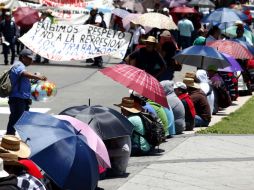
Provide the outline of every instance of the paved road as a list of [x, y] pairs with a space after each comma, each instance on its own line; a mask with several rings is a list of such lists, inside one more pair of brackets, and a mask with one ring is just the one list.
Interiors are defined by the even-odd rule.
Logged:
[[[97, 104], [118, 109], [112, 104], [116, 103], [120, 103], [122, 97], [129, 96], [128, 89], [107, 77], [102, 74], [98, 72], [98, 68], [89, 67], [89, 64], [82, 62], [66, 62], [62, 63], [53, 63], [45, 65], [32, 65], [27, 68], [29, 72], [39, 72], [42, 74], [46, 75], [48, 79], [56, 84], [58, 88], [58, 92], [56, 97], [50, 101], [45, 103], [37, 102], [33, 102], [32, 108], [35, 108], [36, 111], [40, 111], [45, 112], [52, 114], [57, 114], [63, 110], [71, 106], [81, 105], [88, 104], [89, 99], [91, 100], [91, 104], [93, 105]], [[0, 103], [0, 130], [5, 129], [8, 121], [8, 114], [4, 113], [8, 110], [8, 105], [4, 105]], [[115, 59], [111, 59], [104, 57], [105, 66], [110, 66], [120, 61]], [[0, 72], [8, 68], [8, 66], [2, 65], [0, 64]], [[176, 73], [176, 80], [181, 79], [183, 75], [180, 73]], [[182, 73], [193, 68], [188, 66], [185, 66]], [[2, 54], [0, 55], [0, 63], [4, 63], [3, 62]]]

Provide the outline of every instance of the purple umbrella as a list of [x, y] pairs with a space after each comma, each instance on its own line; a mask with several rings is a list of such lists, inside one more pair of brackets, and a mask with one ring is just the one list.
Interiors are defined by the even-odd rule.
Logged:
[[223, 53], [222, 53], [226, 58], [231, 65], [227, 67], [218, 69], [218, 71], [229, 72], [243, 71], [243, 70], [238, 62], [231, 56], [227, 54]]
[[162, 0], [161, 2], [161, 6], [163, 7], [167, 6], [166, 7], [174, 8], [172, 7], [180, 7], [187, 4], [187, 1], [185, 0]]

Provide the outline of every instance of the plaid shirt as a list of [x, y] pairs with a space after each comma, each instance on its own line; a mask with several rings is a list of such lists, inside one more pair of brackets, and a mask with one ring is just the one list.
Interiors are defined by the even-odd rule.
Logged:
[[18, 181], [18, 187], [22, 188], [20, 189], [23, 190], [46, 190], [45, 186], [36, 178], [28, 174], [24, 174], [22, 175], [17, 177]]

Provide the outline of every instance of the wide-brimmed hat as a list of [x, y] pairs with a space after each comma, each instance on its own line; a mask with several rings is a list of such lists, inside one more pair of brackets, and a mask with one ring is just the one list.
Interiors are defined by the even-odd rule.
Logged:
[[194, 72], [186, 72], [185, 75], [184, 79], [185, 78], [191, 78], [195, 79], [196, 75]]
[[144, 42], [157, 43], [157, 39], [153, 36], [148, 36], [148, 38], [142, 41], [144, 41]]
[[123, 101], [119, 104], [113, 104], [116, 106], [121, 107], [121, 108], [126, 110], [132, 113], [139, 113], [142, 111], [138, 109], [135, 105], [136, 105], [134, 101], [134, 99], [132, 99], [129, 97], [123, 97], [122, 100]]
[[18, 156], [20, 158], [28, 158], [30, 156], [31, 152], [31, 151], [28, 145], [23, 142], [17, 137], [13, 135], [6, 135], [4, 136], [3, 136], [1, 141], [0, 142], [0, 150], [8, 151], [8, 152]]
[[4, 166], [3, 159], [0, 158], [0, 178], [6, 177], [10, 175], [4, 170]]
[[183, 82], [187, 87], [197, 88], [195, 89], [200, 89], [200, 86], [196, 83], [195, 83], [193, 78], [185, 78], [184, 77]]

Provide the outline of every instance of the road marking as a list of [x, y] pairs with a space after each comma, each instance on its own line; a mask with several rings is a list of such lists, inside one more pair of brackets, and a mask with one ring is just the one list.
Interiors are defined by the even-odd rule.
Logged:
[[[52, 109], [48, 108], [30, 108], [29, 111], [34, 112], [46, 113]], [[0, 107], [0, 114], [10, 114], [10, 112], [9, 107]]]

